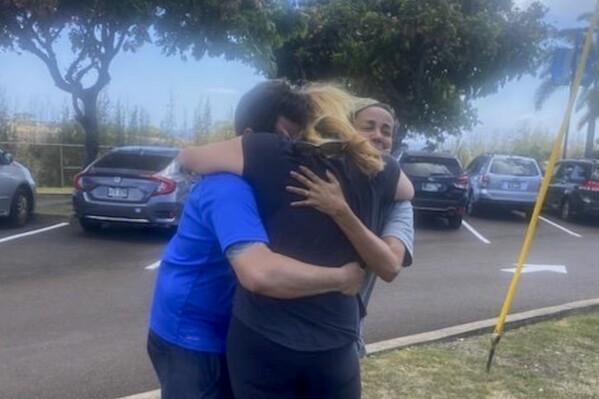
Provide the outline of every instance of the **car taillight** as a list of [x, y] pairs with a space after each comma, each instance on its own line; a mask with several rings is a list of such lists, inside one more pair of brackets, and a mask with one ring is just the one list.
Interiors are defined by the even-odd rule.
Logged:
[[73, 178], [73, 185], [76, 190], [82, 190], [83, 188], [83, 173], [77, 173]]
[[160, 176], [154, 176], [149, 177], [153, 180], [159, 183], [157, 188], [152, 195], [163, 195], [172, 193], [176, 188], [176, 182], [170, 179]]
[[468, 189], [469, 184], [469, 180], [467, 175], [463, 175], [458, 178], [458, 179], [454, 184], [455, 187], [461, 189]]
[[490, 181], [490, 179], [489, 175], [482, 175], [480, 179], [481, 183], [481, 187], [485, 188], [486, 187], [487, 187]]
[[579, 186], [579, 190], [587, 191], [591, 191], [596, 192], [594, 191], [599, 191], [599, 182], [592, 180], [588, 180], [588, 181], [583, 184], [584, 185]]

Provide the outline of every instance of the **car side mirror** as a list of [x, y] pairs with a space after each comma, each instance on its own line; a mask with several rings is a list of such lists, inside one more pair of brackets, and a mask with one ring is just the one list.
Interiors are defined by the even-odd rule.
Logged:
[[13, 158], [11, 154], [5, 152], [0, 155], [0, 164], [7, 165], [11, 164], [13, 162]]

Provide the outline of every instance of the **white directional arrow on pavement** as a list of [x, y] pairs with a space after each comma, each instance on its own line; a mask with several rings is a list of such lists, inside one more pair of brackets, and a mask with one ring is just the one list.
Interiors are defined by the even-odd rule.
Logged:
[[[527, 273], [547, 271], [552, 272], [558, 273], [567, 274], [567, 270], [565, 265], [550, 265], [528, 264], [524, 264], [524, 266], [521, 273]], [[515, 273], [516, 268], [508, 268], [500, 270], [507, 272]]]

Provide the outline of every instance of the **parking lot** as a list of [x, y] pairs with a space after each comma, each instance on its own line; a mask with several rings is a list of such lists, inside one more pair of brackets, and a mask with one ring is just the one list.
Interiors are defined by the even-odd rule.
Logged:
[[[3, 398], [94, 398], [111, 399], [158, 388], [145, 353], [147, 317], [158, 260], [169, 236], [161, 231], [120, 229], [93, 234], [85, 233], [65, 216], [40, 216], [25, 228], [10, 229], [0, 224], [0, 383]], [[372, 299], [366, 329], [367, 342], [375, 342], [498, 316], [509, 283], [527, 225], [523, 215], [515, 213], [494, 213], [475, 218], [468, 218], [460, 230], [449, 230], [440, 219], [424, 219], [417, 222], [415, 264], [403, 270], [392, 285], [379, 282]], [[543, 215], [531, 253], [511, 313], [580, 300], [599, 297], [599, 280], [595, 247], [599, 237], [599, 227], [589, 223], [564, 223], [553, 215]]]

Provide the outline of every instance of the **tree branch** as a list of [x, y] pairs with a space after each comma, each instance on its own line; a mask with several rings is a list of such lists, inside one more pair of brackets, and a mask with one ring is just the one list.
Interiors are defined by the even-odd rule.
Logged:
[[[24, 50], [33, 54], [42, 60], [47, 66], [51, 76], [57, 86], [64, 91], [71, 93], [73, 88], [64, 80], [60, 73], [57, 60], [54, 52], [50, 44], [42, 40], [39, 33], [33, 27], [29, 20], [26, 20], [21, 27], [21, 32], [19, 42], [19, 46]], [[43, 48], [46, 52], [42, 51]]]

